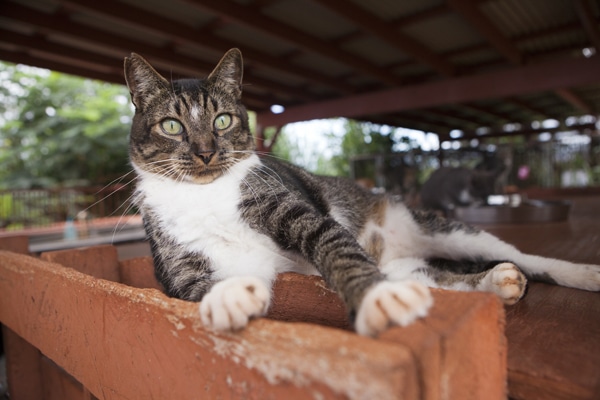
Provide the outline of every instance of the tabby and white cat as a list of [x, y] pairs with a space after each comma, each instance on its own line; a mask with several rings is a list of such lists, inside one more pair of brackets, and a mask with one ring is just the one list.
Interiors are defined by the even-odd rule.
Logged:
[[138, 175], [137, 198], [153, 253], [157, 277], [169, 295], [190, 301], [200, 301], [200, 318], [207, 327], [218, 330], [230, 330], [244, 327], [250, 318], [264, 315], [269, 307], [271, 287], [277, 274], [286, 271], [320, 275], [343, 300], [358, 334], [375, 335], [391, 325], [405, 325], [426, 315], [433, 302], [428, 287], [495, 292], [507, 304], [516, 303], [524, 293], [527, 276], [567, 286], [596, 291], [600, 290], [600, 266], [573, 263], [523, 254], [512, 246], [483, 231], [438, 217], [435, 213], [412, 210], [384, 195], [375, 195], [345, 179], [316, 176], [292, 165], [257, 155], [249, 128], [246, 110], [242, 104], [242, 57], [239, 50], [231, 49], [207, 78], [168, 81], [154, 70], [143, 58], [135, 54], [125, 60], [125, 77], [136, 109], [130, 135], [130, 159]]

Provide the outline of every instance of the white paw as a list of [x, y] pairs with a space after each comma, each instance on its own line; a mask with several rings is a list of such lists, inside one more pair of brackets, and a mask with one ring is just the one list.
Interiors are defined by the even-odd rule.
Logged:
[[360, 306], [356, 317], [355, 326], [357, 333], [362, 335], [373, 336], [393, 325], [405, 326], [411, 323], [417, 318], [426, 316], [429, 309], [434, 302], [428, 288], [415, 281], [399, 281], [393, 282], [385, 281], [377, 284], [367, 292]]
[[260, 279], [253, 277], [232, 277], [216, 283], [201, 301], [199, 306], [202, 323], [207, 327], [220, 331], [237, 330], [246, 326], [250, 318], [264, 315], [269, 307], [270, 297], [270, 292], [266, 284]]
[[488, 274], [485, 280], [489, 281], [487, 289], [498, 295], [506, 305], [510, 305], [514, 304], [524, 295], [527, 281], [525, 276], [518, 267], [511, 263], [506, 262], [496, 265]]

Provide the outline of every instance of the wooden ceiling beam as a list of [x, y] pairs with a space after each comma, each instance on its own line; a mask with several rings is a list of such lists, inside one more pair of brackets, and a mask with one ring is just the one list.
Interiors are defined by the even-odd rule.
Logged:
[[[214, 23], [221, 24], [223, 19], [218, 18], [206, 27], [196, 29], [175, 23], [169, 24], [165, 22], [164, 18], [158, 15], [124, 3], [113, 0], [94, 1], [70, 0], [60, 0], [61, 4], [80, 11], [96, 13], [119, 20], [126, 24], [134, 24], [139, 27], [157, 34], [170, 36], [175, 43], [188, 43], [211, 49], [223, 53], [232, 47], [239, 47], [238, 43], [224, 39], [213, 34]], [[250, 48], [244, 48], [244, 58], [254, 64], [283, 71], [288, 74], [296, 76], [330, 88], [338, 92], [347, 94], [353, 92], [353, 88], [327, 76], [294, 65], [281, 58]], [[133, 14], [136, 18], [132, 19]]]
[[404, 53], [414, 58], [437, 71], [444, 76], [450, 76], [454, 74], [454, 66], [424, 46], [400, 31], [394, 28], [386, 22], [376, 17], [363, 8], [351, 2], [338, 0], [315, 0], [316, 2], [351, 21], [364, 30], [392, 45]]
[[[514, 43], [507, 39], [485, 15], [478, 9], [477, 5], [468, 0], [448, 0], [448, 4], [466, 19], [506, 58], [514, 65], [519, 65], [523, 63], [523, 57]], [[585, 28], [593, 44], [596, 39], [600, 45], [600, 36], [597, 27], [592, 16], [591, 7], [587, 0], [577, 0], [574, 2], [581, 21]], [[553, 91], [560, 97], [576, 108], [587, 113], [592, 111], [590, 106], [568, 88], [561, 88]]]
[[370, 122], [378, 124], [382, 124], [400, 128], [416, 130], [428, 133], [433, 133], [437, 135], [448, 133], [450, 129], [440, 124], [435, 123], [425, 122], [417, 118], [411, 117], [404, 114], [395, 114], [391, 115], [387, 115], [379, 117], [371, 118], [366, 122]]
[[[516, 107], [524, 109], [528, 112], [536, 115], [544, 119], [556, 119], [555, 117], [549, 114], [543, 110], [537, 107], [532, 106], [532, 105], [525, 101], [515, 97], [511, 97], [504, 100], [514, 104]], [[535, 121], [535, 118], [531, 119]]]
[[85, 76], [86, 78], [99, 80], [117, 84], [124, 84], [123, 73], [105, 72], [90, 69], [86, 67], [75, 66], [54, 60], [47, 59], [39, 56], [39, 52], [33, 55], [26, 51], [8, 51], [0, 48], [0, 59], [4, 61], [16, 64], [23, 64], [51, 70], [78, 76]]
[[[48, 34], [59, 34], [68, 36], [110, 49], [115, 55], [115, 64], [121, 65], [123, 57], [128, 55], [133, 49], [151, 61], [165, 68], [171, 68], [184, 76], [197, 76], [201, 73], [208, 74], [214, 68], [214, 64], [184, 55], [169, 48], [150, 45], [146, 43], [130, 39], [72, 21], [59, 11], [55, 14], [49, 14], [35, 10], [31, 8], [10, 2], [5, 2], [2, 6], [2, 16], [32, 26]], [[305, 101], [313, 101], [315, 96], [297, 88], [282, 85], [263, 78], [246, 74], [246, 82], [262, 87], [273, 93], [280, 93], [282, 97], [289, 97], [290, 95]]]
[[431, 82], [351, 96], [341, 99], [317, 102], [289, 108], [281, 114], [262, 113], [258, 115], [260, 124], [279, 126], [292, 122], [321, 118], [340, 117], [360, 117], [371, 114], [395, 112], [405, 110], [432, 107], [449, 104], [468, 102], [492, 98], [501, 98], [543, 91], [552, 90], [558, 87], [578, 86], [598, 82], [598, 72], [600, 68], [600, 55], [586, 59], [582, 58], [569, 58], [522, 66], [470, 76], [451, 78], [440, 81]]
[[82, 49], [71, 47], [48, 41], [44, 36], [40, 35], [31, 36], [25, 35], [0, 28], [0, 42], [10, 43], [11, 45], [19, 47], [26, 54], [28, 49], [43, 49], [44, 52], [56, 55], [55, 56], [73, 59], [71, 64], [75, 65], [79, 64], [77, 61], [85, 63], [86, 67], [81, 70], [87, 68], [101, 72], [106, 72], [110, 74], [121, 75], [121, 81], [117, 83], [123, 84], [124, 82], [122, 65], [114, 62], [114, 58], [109, 57], [93, 52]]
[[[91, 60], [78, 58], [81, 55], [85, 55], [85, 52], [79, 49], [63, 47], [56, 45], [50, 45], [46, 51], [24, 49], [19, 51], [9, 51], [0, 49], [0, 59], [9, 62], [27, 64], [60, 72], [92, 79], [100, 80], [116, 84], [124, 85], [125, 81], [122, 67], [122, 63], [118, 64], [119, 68], [105, 67], [111, 59], [97, 55]], [[266, 97], [252, 92], [246, 89], [243, 96], [245, 105], [250, 109], [258, 111], [268, 110], [272, 103], [272, 99]], [[158, 68], [158, 72], [168, 77], [168, 71], [162, 70]], [[4, 40], [6, 30], [0, 30], [0, 34]], [[13, 44], [22, 47], [18, 40]], [[12, 36], [5, 36], [9, 38], [15, 38]]]
[[565, 101], [573, 106], [577, 111], [577, 109], [587, 114], [593, 114], [594, 112], [593, 107], [589, 105], [589, 104], [573, 91], [569, 89], [564, 88], [562, 89], [556, 89], [554, 92]]
[[185, 0], [188, 4], [227, 16], [239, 24], [288, 42], [293, 45], [303, 48], [308, 51], [318, 53], [322, 56], [345, 64], [370, 75], [382, 81], [395, 86], [402, 83], [400, 77], [373, 64], [366, 60], [346, 52], [322, 39], [310, 35], [300, 30], [285, 24], [260, 12], [253, 6], [219, 0]]
[[409, 15], [400, 17], [392, 21], [391, 24], [395, 29], [401, 29], [409, 25], [420, 23], [427, 20], [448, 14], [451, 10], [445, 2], [442, 2], [441, 4], [419, 11]]
[[461, 116], [451, 112], [445, 111], [439, 108], [434, 109], [432, 108], [424, 108], [417, 111], [421, 112], [429, 118], [432, 118], [437, 121], [444, 122], [449, 125], [453, 127], [452, 129], [465, 129], [465, 127], [479, 126], [480, 124], [470, 119]]
[[545, 133], [553, 133], [568, 130], [577, 130], [582, 131], [591, 130], [595, 130], [595, 124], [581, 124], [567, 127], [561, 126], [554, 128], [529, 128], [512, 131], [505, 131], [503, 130], [493, 131], [483, 134], [479, 134], [473, 131], [467, 132], [463, 131], [463, 135], [461, 137], [447, 140], [464, 140], [477, 139], [484, 140], [490, 138], [512, 136], [526, 136]]
[[588, 38], [593, 46], [594, 46], [597, 52], [600, 52], [600, 30], [599, 32], [597, 21], [595, 20], [591, 2], [588, 0], [574, 0], [573, 3], [578, 17], [580, 21], [583, 26]]
[[504, 36], [496, 26], [479, 9], [477, 4], [469, 0], [447, 0], [447, 4], [464, 18], [481, 34], [506, 58], [516, 65], [520, 65], [523, 61], [523, 57], [514, 44]]
[[505, 123], [516, 122], [512, 117], [504, 113], [500, 113], [496, 111], [490, 110], [489, 108], [481, 106], [471, 103], [465, 104], [457, 104], [456, 106], [478, 114], [484, 114], [489, 118], [502, 121], [500, 123], [496, 123], [496, 125], [500, 125], [501, 123]]

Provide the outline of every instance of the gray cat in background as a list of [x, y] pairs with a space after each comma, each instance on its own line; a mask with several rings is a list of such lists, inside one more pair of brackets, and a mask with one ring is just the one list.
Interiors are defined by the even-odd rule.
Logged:
[[135, 109], [130, 138], [130, 160], [137, 174], [136, 202], [141, 212], [152, 250], [157, 278], [163, 285], [168, 295], [199, 303], [199, 317], [208, 329], [233, 330], [243, 328], [251, 318], [265, 315], [269, 306], [272, 284], [278, 273], [288, 271], [320, 275], [342, 299], [357, 332], [364, 335], [375, 335], [392, 325], [405, 325], [427, 314], [433, 302], [428, 287], [464, 290], [482, 290], [495, 293], [507, 304], [514, 304], [525, 293], [526, 276], [541, 278], [563, 285], [595, 291], [600, 290], [600, 266], [573, 263], [523, 254], [514, 247], [483, 231], [438, 217], [435, 213], [412, 210], [386, 195], [374, 194], [343, 178], [316, 176], [292, 165], [256, 153], [246, 111], [242, 103], [242, 57], [239, 50], [231, 49], [207, 78], [169, 81], [156, 72], [143, 58], [135, 54], [125, 59], [125, 75]]
[[487, 203], [488, 196], [501, 193], [498, 187], [498, 178], [504, 173], [504, 169], [490, 170], [471, 169], [463, 167], [442, 167], [432, 173], [428, 180], [423, 185], [420, 192], [420, 198], [422, 206], [427, 209], [438, 210], [443, 211], [447, 215], [457, 207], [475, 206]]

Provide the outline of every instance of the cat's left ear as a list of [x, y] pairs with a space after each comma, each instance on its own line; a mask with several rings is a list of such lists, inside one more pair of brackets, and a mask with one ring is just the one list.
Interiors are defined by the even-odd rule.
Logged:
[[163, 90], [169, 88], [169, 82], [163, 77], [141, 56], [133, 52], [130, 57], [126, 57], [124, 61], [124, 69], [126, 82], [130, 92], [132, 101], [134, 105], [137, 109], [143, 109], [145, 105], [149, 104], [155, 96]]
[[208, 80], [214, 81], [215, 83], [226, 86], [228, 90], [232, 92], [237, 96], [241, 96], [243, 71], [243, 61], [241, 51], [236, 48], [232, 48], [222, 57], [218, 64], [210, 74]]

